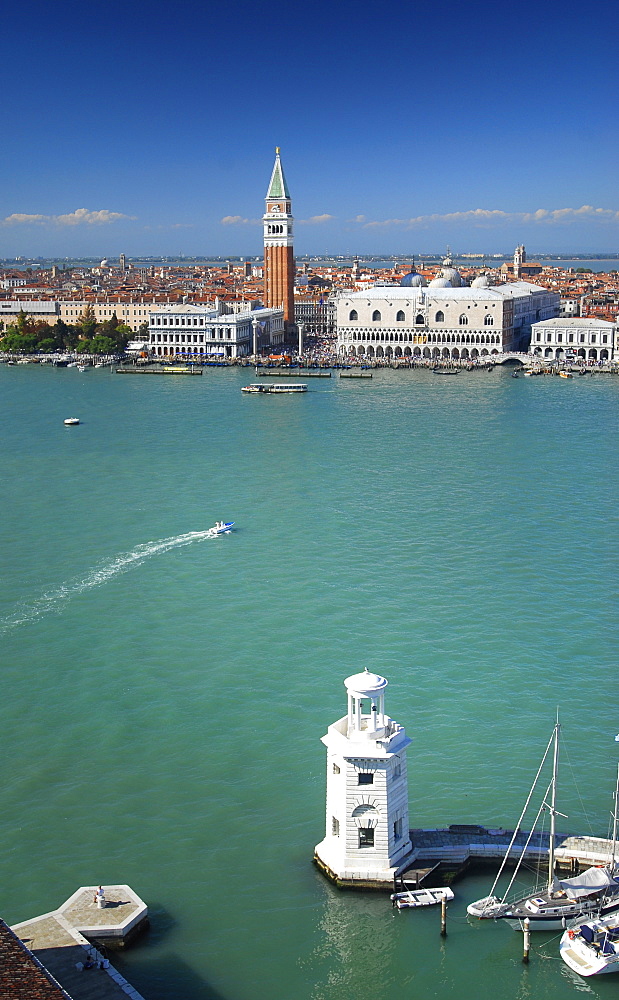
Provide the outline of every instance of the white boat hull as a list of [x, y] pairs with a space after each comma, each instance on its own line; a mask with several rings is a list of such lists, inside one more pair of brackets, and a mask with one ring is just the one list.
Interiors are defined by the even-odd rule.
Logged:
[[560, 943], [560, 954], [562, 959], [572, 970], [585, 977], [619, 972], [619, 920], [616, 915], [606, 918], [594, 919], [581, 923], [577, 921], [562, 935]]
[[414, 890], [392, 894], [391, 897], [392, 904], [399, 909], [424, 907], [432, 905], [436, 905], [444, 900], [447, 901], [454, 899], [454, 893], [450, 888], [445, 887], [430, 889], [430, 888]]

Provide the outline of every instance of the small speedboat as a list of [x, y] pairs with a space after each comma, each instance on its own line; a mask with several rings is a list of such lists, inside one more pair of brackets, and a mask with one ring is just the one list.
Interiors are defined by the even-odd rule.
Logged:
[[64, 420], [64, 424], [67, 425], [71, 426], [75, 425], [79, 425], [80, 421], [79, 418], [75, 417], [70, 417], [72, 418], [67, 418]]
[[215, 525], [208, 530], [208, 534], [211, 538], [221, 534], [229, 534], [235, 522], [229, 522], [217, 521]]
[[400, 909], [405, 908], [414, 908], [435, 905], [442, 902], [443, 900], [448, 901], [454, 899], [454, 892], [448, 887], [441, 887], [439, 888], [426, 888], [396, 893], [390, 896], [393, 906]]
[[566, 372], [568, 371], [561, 370], [559, 373], [560, 377], [567, 378], [573, 378], [573, 376], [571, 372]]

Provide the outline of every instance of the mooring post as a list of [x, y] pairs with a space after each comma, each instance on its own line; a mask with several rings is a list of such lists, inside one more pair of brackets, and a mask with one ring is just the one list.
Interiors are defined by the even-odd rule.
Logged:
[[446, 918], [447, 904], [445, 898], [441, 898], [441, 937], [447, 937]]
[[530, 921], [528, 917], [524, 919], [523, 926], [524, 933], [523, 938], [523, 963], [527, 964], [529, 963], [530, 941]]

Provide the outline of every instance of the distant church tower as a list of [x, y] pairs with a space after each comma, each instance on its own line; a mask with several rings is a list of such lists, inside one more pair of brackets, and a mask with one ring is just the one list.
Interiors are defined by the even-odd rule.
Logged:
[[316, 847], [314, 859], [324, 872], [335, 881], [348, 885], [389, 881], [410, 851], [406, 750], [411, 741], [402, 726], [389, 718], [384, 712], [384, 692], [388, 682], [381, 676], [368, 671], [348, 677], [344, 682], [348, 696], [348, 714], [331, 725], [322, 740], [327, 750], [326, 834]]
[[266, 198], [266, 209], [263, 217], [264, 229], [264, 287], [265, 307], [278, 308], [283, 305], [284, 313], [284, 322], [287, 327], [294, 323], [294, 277], [295, 267], [293, 253], [293, 217], [291, 213], [291, 200], [280, 159], [280, 150], [277, 146], [275, 162]]
[[513, 275], [515, 279], [519, 279], [521, 276], [521, 267], [526, 261], [526, 253], [524, 245], [520, 245], [515, 249], [514, 254]]

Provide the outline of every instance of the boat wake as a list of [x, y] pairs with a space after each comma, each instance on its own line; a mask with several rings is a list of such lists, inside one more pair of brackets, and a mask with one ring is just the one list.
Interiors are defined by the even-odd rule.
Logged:
[[74, 597], [88, 590], [106, 583], [110, 580], [140, 565], [153, 556], [162, 554], [177, 548], [214, 537], [209, 530], [190, 532], [172, 537], [140, 544], [130, 551], [102, 561], [84, 575], [64, 583], [54, 590], [46, 592], [29, 604], [18, 605], [10, 614], [0, 620], [0, 636], [19, 626], [58, 611]]

